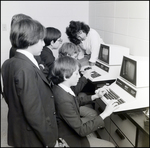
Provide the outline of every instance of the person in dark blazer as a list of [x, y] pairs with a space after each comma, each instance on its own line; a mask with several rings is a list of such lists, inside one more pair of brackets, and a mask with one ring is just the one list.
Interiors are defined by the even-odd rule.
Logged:
[[11, 29], [10, 35], [10, 39], [12, 46], [17, 49], [14, 57], [11, 58], [5, 61], [2, 66], [2, 73], [4, 98], [8, 106], [8, 145], [15, 147], [53, 147], [58, 145], [57, 138], [58, 140], [58, 129], [56, 119], [55, 107], [54, 102], [54, 98], [49, 84], [46, 78], [39, 68], [38, 64], [33, 55], [39, 55], [44, 45], [45, 29], [42, 24], [35, 20], [31, 19], [23, 19], [13, 25]]
[[[41, 70], [45, 72], [46, 70], [46, 77], [48, 73], [48, 69], [47, 69], [44, 71], [45, 68], [44, 63], [41, 59], [40, 55], [36, 56], [34, 56], [34, 57], [38, 63], [39, 66]], [[15, 57], [14, 56], [16, 52], [17, 48], [11, 47], [10, 50], [9, 54], [9, 58]]]
[[117, 103], [113, 101], [109, 104], [101, 114], [96, 116], [90, 116], [85, 118], [81, 118], [79, 109], [80, 105], [84, 105], [88, 103], [89, 102], [101, 97], [107, 92], [107, 88], [101, 88], [97, 90], [96, 89], [96, 94], [92, 95], [87, 95], [84, 93], [80, 93], [77, 97], [70, 87], [73, 86], [77, 85], [78, 82], [80, 77], [79, 70], [79, 64], [77, 60], [71, 57], [65, 56], [66, 57], [61, 57], [55, 60], [52, 70], [52, 80], [55, 85], [52, 88], [55, 99], [55, 102], [57, 118], [59, 134], [59, 136], [63, 138], [68, 143], [70, 147], [114, 147], [114, 146], [111, 142], [94, 137], [88, 136], [91, 133], [99, 129], [100, 128], [104, 127], [104, 119], [112, 113], [117, 108]]
[[[58, 57], [62, 57], [69, 56], [78, 60], [82, 68], [82, 63], [80, 63], [80, 61], [78, 59], [79, 52], [80, 52], [78, 48], [74, 43], [70, 42], [65, 42], [65, 44], [64, 42], [60, 48], [59, 47], [58, 53]], [[82, 70], [84, 71], [80, 72], [81, 76], [79, 79], [79, 80], [76, 86], [71, 86], [71, 88], [76, 95], [78, 95], [81, 91], [82, 93], [85, 87], [89, 82], [88, 80], [91, 76], [91, 70]], [[94, 102], [90, 101], [92, 102], [89, 102], [89, 104], [82, 106], [80, 106], [80, 115], [84, 117], [87, 116], [96, 116], [97, 114], [97, 112], [93, 109], [94, 107]], [[92, 89], [92, 88], [90, 84], [90, 89]], [[95, 89], [94, 90], [95, 92]]]
[[58, 28], [51, 27], [47, 27], [46, 30], [46, 35], [44, 39], [45, 46], [44, 46], [40, 56], [42, 61], [44, 62], [44, 66], [48, 68], [47, 78], [50, 82], [51, 71], [51, 68], [53, 63], [55, 60], [55, 56], [53, 54], [53, 50], [58, 50], [62, 43], [61, 34], [60, 30], [56, 29]]

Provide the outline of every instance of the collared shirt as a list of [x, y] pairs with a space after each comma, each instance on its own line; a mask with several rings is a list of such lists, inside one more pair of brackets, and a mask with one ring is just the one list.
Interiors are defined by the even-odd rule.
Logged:
[[37, 62], [34, 57], [31, 53], [25, 50], [21, 50], [20, 49], [16, 50], [16, 51], [21, 53], [25, 55], [27, 57], [40, 69]]
[[67, 92], [74, 96], [76, 96], [74, 92], [73, 92], [71, 88], [68, 87], [61, 83], [59, 84], [58, 85]]

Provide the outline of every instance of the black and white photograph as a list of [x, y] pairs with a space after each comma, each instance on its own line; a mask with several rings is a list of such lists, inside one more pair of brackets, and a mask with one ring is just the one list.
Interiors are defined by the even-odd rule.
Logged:
[[0, 86], [1, 98], [1, 147], [103, 147], [149, 147], [149, 45], [149, 1], [1, 1], [1, 82]]

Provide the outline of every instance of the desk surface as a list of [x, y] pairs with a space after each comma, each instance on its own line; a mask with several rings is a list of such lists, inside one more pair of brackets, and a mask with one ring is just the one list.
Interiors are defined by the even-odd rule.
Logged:
[[[136, 110], [132, 111], [124, 112], [120, 113], [122, 112], [116, 113], [113, 114], [118, 115], [122, 115], [129, 119], [134, 125], [147, 135], [149, 136], [149, 125], [148, 127], [144, 125], [144, 122], [147, 118], [145, 114], [144, 114], [142, 110]], [[101, 110], [100, 112], [101, 112], [103, 111], [105, 107], [105, 103], [101, 100], [99, 99], [94, 100], [96, 101], [99, 106], [100, 106]]]
[[[90, 66], [92, 69], [92, 71], [94, 71], [100, 74], [102, 76], [94, 77], [96, 78], [90, 77], [89, 80], [94, 83], [105, 81], [112, 80], [112, 81], [116, 80], [116, 79], [119, 75], [120, 71], [120, 67], [122, 66], [118, 65], [107, 65], [107, 66], [101, 63], [98, 63], [101, 65], [96, 65], [96, 64], [92, 66], [89, 65], [89, 57], [87, 54], [85, 57], [79, 60], [79, 61], [81, 65], [81, 71], [85, 70], [83, 69]], [[103, 70], [106, 68], [103, 67], [105, 67], [109, 70]]]

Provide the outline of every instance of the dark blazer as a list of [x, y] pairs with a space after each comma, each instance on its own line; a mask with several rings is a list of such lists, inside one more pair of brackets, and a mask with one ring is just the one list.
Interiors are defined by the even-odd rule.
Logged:
[[95, 131], [101, 127], [105, 126], [104, 125], [104, 122], [102, 118], [100, 116], [92, 117], [89, 118], [89, 121], [83, 124], [83, 123], [80, 117], [79, 107], [80, 105], [84, 105], [91, 101], [91, 96], [87, 96], [86, 94], [75, 97], [71, 95], [62, 89], [60, 86], [54, 85], [53, 88], [52, 88], [55, 99], [55, 103], [57, 118], [58, 123], [59, 137], [60, 137], [64, 138], [71, 148], [72, 147], [89, 147], [89, 143], [86, 137], [86, 135], [90, 134], [91, 132]]
[[18, 147], [43, 147], [47, 146], [54, 147], [56, 140], [58, 137], [58, 131], [55, 112], [54, 99], [48, 82], [46, 78], [42, 72], [24, 55], [20, 53], [16, 52], [15, 56], [10, 59], [5, 61], [2, 67], [2, 73], [4, 89], [5, 99], [8, 105], [8, 145]]
[[49, 47], [44, 46], [40, 56], [41, 56], [41, 58], [45, 65], [49, 68], [51, 68], [52, 64], [55, 60], [55, 58], [52, 51], [48, 48]]

